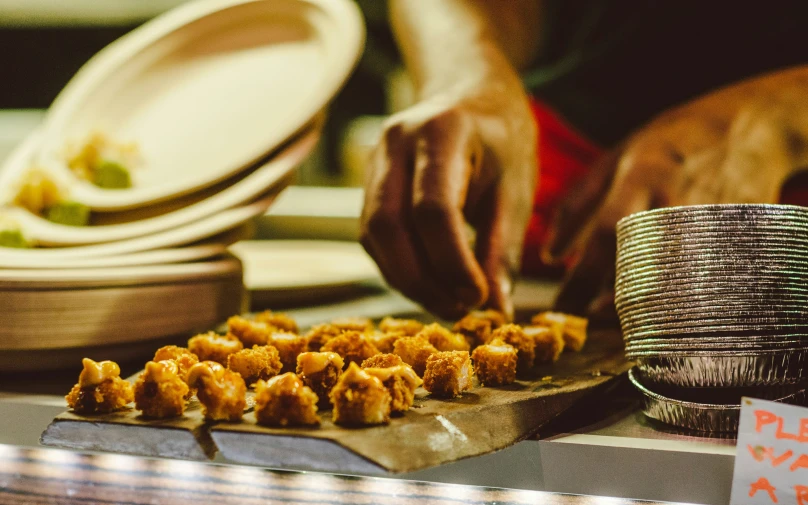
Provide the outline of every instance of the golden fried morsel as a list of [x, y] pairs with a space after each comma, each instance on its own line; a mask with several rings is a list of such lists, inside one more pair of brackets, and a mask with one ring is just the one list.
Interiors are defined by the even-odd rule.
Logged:
[[306, 337], [291, 333], [281, 332], [275, 332], [270, 335], [268, 343], [277, 349], [283, 366], [282, 373], [292, 372], [296, 369], [297, 359], [298, 355], [307, 350], [308, 345], [308, 341]]
[[296, 373], [301, 379], [319, 398], [319, 404], [325, 408], [329, 405], [329, 396], [331, 391], [342, 372], [345, 363], [339, 354], [332, 352], [307, 352], [299, 355], [297, 359], [297, 364]]
[[397, 340], [394, 345], [394, 353], [400, 357], [403, 362], [411, 366], [418, 375], [422, 377], [425, 371], [428, 358], [433, 354], [439, 351], [425, 339], [420, 337], [405, 337]]
[[390, 353], [386, 353], [382, 354], [378, 354], [367, 359], [362, 362], [361, 368], [386, 368], [398, 366], [404, 364], [400, 356]]
[[264, 322], [250, 320], [237, 315], [229, 318], [227, 322], [229, 334], [236, 336], [241, 341], [245, 348], [249, 348], [256, 345], [262, 346], [267, 344], [268, 339], [271, 333], [278, 330]]
[[188, 372], [192, 366], [199, 362], [198, 356], [186, 348], [173, 345], [170, 345], [159, 348], [156, 352], [152, 360], [156, 362], [169, 360], [173, 361], [177, 364], [179, 371], [179, 375], [187, 384]]
[[332, 339], [322, 347], [322, 351], [327, 352], [334, 352], [340, 355], [343, 359], [346, 366], [352, 363], [360, 364], [366, 359], [379, 353], [378, 349], [373, 345], [368, 337], [356, 331], [347, 331], [342, 334]]
[[391, 408], [391, 397], [389, 392], [379, 379], [368, 374], [354, 363], [350, 363], [348, 367], [332, 390], [330, 397], [333, 408], [333, 419], [336, 424], [354, 426], [384, 424], [389, 423]]
[[555, 327], [551, 328], [540, 326], [527, 326], [522, 329], [526, 335], [534, 340], [535, 344], [535, 359], [534, 363], [537, 365], [551, 363], [558, 360], [565, 347], [565, 343], [560, 328]]
[[183, 379], [180, 369], [176, 361], [171, 360], [156, 361], [147, 362], [134, 387], [135, 406], [145, 417], [158, 418], [170, 418], [182, 415], [185, 409], [189, 388]]
[[521, 326], [513, 324], [507, 324], [497, 329], [492, 332], [491, 340], [498, 339], [516, 348], [518, 355], [518, 360], [517, 369], [519, 373], [523, 373], [531, 368], [535, 360], [536, 341], [525, 334]]
[[487, 344], [478, 346], [471, 355], [473, 361], [474, 371], [482, 385], [487, 386], [500, 386], [510, 384], [515, 381], [517, 366], [517, 350], [512, 346], [505, 343], [499, 339], [495, 339]]
[[361, 333], [368, 332], [372, 332], [374, 329], [374, 325], [371, 319], [363, 317], [346, 317], [342, 318], [338, 318], [331, 321], [332, 325], [337, 327], [344, 331], [356, 331]]
[[200, 361], [214, 361], [223, 365], [227, 363], [227, 357], [232, 354], [241, 350], [244, 346], [239, 339], [232, 335], [220, 335], [214, 332], [210, 332], [192, 337], [188, 342], [188, 349], [197, 356]]
[[409, 365], [403, 364], [397, 366], [382, 368], [364, 368], [366, 373], [379, 379], [389, 392], [391, 397], [391, 412], [406, 412], [413, 404], [415, 391], [423, 382]]
[[342, 329], [331, 324], [321, 324], [312, 327], [306, 335], [305, 335], [308, 340], [308, 352], [319, 352], [324, 344], [333, 338], [344, 332]]
[[248, 386], [253, 384], [259, 380], [266, 380], [279, 374], [282, 368], [282, 364], [279, 355], [278, 350], [272, 346], [267, 345], [261, 346], [256, 346], [250, 349], [244, 349], [228, 356], [227, 368], [240, 374]]
[[408, 335], [401, 332], [389, 332], [383, 333], [378, 331], [366, 335], [376, 348], [383, 353], [392, 353], [394, 348], [395, 341]]
[[472, 313], [467, 315], [454, 324], [452, 331], [463, 335], [470, 347], [472, 349], [489, 341], [492, 328], [492, 324], [490, 320], [477, 317]]
[[422, 322], [412, 319], [402, 319], [390, 317], [385, 317], [379, 324], [379, 330], [384, 333], [401, 333], [407, 336], [414, 336], [425, 327]]
[[282, 313], [276, 313], [269, 310], [256, 314], [255, 319], [257, 322], [264, 323], [276, 329], [284, 332], [295, 333], [299, 332], [298, 324], [295, 320], [286, 314]]
[[268, 382], [260, 381], [256, 384], [255, 408], [256, 419], [259, 424], [271, 426], [303, 426], [320, 424], [317, 414], [318, 396], [293, 373], [289, 372], [272, 378]]
[[79, 376], [79, 380], [65, 398], [70, 408], [75, 412], [81, 414], [89, 414], [108, 413], [122, 408], [134, 399], [132, 384], [120, 378], [120, 369], [116, 362], [108, 361], [96, 362], [86, 357], [82, 361], [83, 368]]
[[472, 389], [473, 369], [468, 351], [450, 351], [435, 353], [429, 357], [424, 377], [424, 388], [436, 397], [451, 398], [459, 395], [464, 391]]
[[470, 347], [463, 335], [459, 333], [455, 333], [445, 328], [436, 322], [423, 328], [423, 330], [416, 335], [426, 339], [439, 351], [468, 351]]
[[536, 315], [532, 318], [532, 324], [536, 325], [560, 328], [565, 344], [565, 348], [576, 352], [580, 351], [583, 347], [587, 338], [587, 332], [588, 320], [582, 317], [555, 312], [543, 312]]
[[237, 421], [241, 419], [246, 405], [246, 385], [240, 374], [227, 369], [217, 362], [211, 361], [202, 361], [192, 367], [189, 373], [189, 385], [197, 390], [197, 397], [202, 405], [205, 418], [211, 420], [220, 420]]

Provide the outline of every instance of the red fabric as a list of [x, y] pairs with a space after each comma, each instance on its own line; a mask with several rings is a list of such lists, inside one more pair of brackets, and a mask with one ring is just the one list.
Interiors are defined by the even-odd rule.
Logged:
[[602, 154], [603, 150], [571, 127], [551, 109], [537, 101], [532, 100], [531, 105], [539, 131], [538, 153], [539, 169], [539, 180], [534, 198], [533, 213], [527, 228], [523, 250], [522, 273], [526, 275], [549, 275], [558, 273], [560, 268], [546, 265], [541, 261], [540, 252], [542, 244], [546, 241], [550, 223], [556, 208], [563, 197], [573, 186], [585, 176], [593, 162]]

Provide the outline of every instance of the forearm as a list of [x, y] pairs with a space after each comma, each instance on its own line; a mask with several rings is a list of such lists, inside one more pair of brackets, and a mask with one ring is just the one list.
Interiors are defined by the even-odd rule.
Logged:
[[428, 96], [447, 91], [474, 87], [483, 81], [498, 78], [512, 79], [515, 75], [513, 69], [523, 66], [534, 58], [540, 46], [540, 31], [537, 27], [540, 16], [540, 0], [512, 0], [502, 1], [480, 0], [389, 0], [391, 23], [405, 62], [414, 80], [420, 95]]

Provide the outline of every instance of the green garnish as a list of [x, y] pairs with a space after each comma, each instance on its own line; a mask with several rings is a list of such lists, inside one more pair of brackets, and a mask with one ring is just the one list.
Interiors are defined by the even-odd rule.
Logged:
[[26, 240], [21, 231], [17, 229], [10, 230], [0, 230], [0, 247], [15, 248], [29, 248], [33, 246]]
[[96, 168], [93, 175], [94, 177], [93, 183], [97, 186], [104, 189], [126, 189], [132, 186], [130, 173], [128, 169], [119, 163], [108, 160], [103, 160]]
[[90, 209], [85, 205], [76, 202], [64, 201], [58, 203], [46, 210], [46, 218], [53, 223], [70, 226], [85, 226], [89, 224], [90, 214]]

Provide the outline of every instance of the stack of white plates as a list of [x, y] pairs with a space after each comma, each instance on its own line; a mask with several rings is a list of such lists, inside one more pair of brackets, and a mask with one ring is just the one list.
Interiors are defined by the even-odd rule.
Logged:
[[[683, 400], [705, 395], [695, 390], [710, 388], [716, 393], [711, 398], [720, 398], [724, 392], [738, 405], [737, 388], [745, 388], [744, 393], [766, 398], [793, 397], [808, 377], [808, 261], [808, 208], [794, 206], [738, 204], [666, 208], [635, 214], [620, 221], [617, 228], [616, 304], [626, 344], [627, 356], [639, 364], [633, 380], [646, 390], [675, 392]], [[662, 410], [656, 400], [650, 401], [656, 418]], [[737, 408], [729, 409], [724, 404], [722, 412], [733, 412], [737, 422]], [[734, 425], [726, 419], [719, 424], [725, 427]], [[670, 419], [686, 419], [680, 413]], [[665, 406], [676, 404], [673, 398]]]
[[[17, 228], [34, 249], [0, 248], [0, 354], [3, 368], [35, 368], [50, 365], [43, 353], [148, 341], [204, 329], [244, 308], [241, 262], [227, 254], [227, 247], [244, 236], [245, 223], [264, 213], [319, 141], [325, 108], [348, 77], [361, 53], [364, 33], [359, 9], [349, 0], [201, 0], [184, 5], [140, 27], [101, 51], [80, 70], [51, 106], [40, 129], [19, 146], [0, 170], [0, 224]], [[102, 189], [76, 176], [67, 166], [66, 148], [98, 132], [113, 140], [137, 144], [141, 163], [131, 170], [132, 186], [127, 189]], [[46, 171], [69, 200], [90, 208], [91, 220], [88, 226], [57, 225], [13, 203], [21, 181], [32, 167]], [[37, 355], [33, 362], [19, 358]]]

